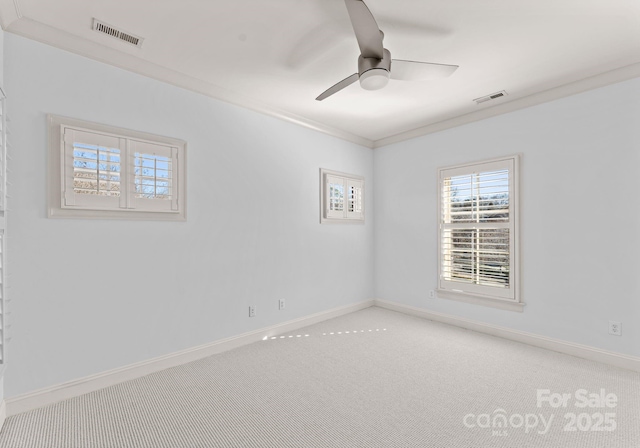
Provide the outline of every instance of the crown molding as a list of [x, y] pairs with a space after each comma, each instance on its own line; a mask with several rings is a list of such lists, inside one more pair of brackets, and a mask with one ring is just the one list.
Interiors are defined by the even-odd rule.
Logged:
[[[8, 21], [8, 26], [3, 26], [5, 31], [49, 45], [110, 65], [204, 95], [219, 100], [274, 117], [363, 146], [369, 148], [373, 148], [373, 141], [365, 138], [306, 118], [295, 114], [272, 107], [238, 93], [176, 71], [141, 59], [136, 56], [87, 40], [37, 21], [16, 15], [12, 20]], [[0, 14], [4, 18], [9, 3], [13, 4], [13, 0], [0, 0]]]
[[141, 59], [133, 55], [82, 38], [21, 15], [17, 0], [0, 0], [0, 24], [5, 31], [47, 44], [79, 55], [219, 100], [311, 129], [371, 149], [383, 147], [411, 139], [504, 114], [630, 79], [640, 77], [640, 62], [533, 94], [462, 115], [454, 116], [435, 123], [431, 123], [403, 132], [376, 140], [372, 140], [268, 105], [211, 83]]
[[0, 0], [0, 26], [5, 30], [14, 22], [22, 18], [22, 15], [18, 4], [18, 0]]
[[477, 111], [454, 117], [435, 123], [427, 125], [374, 141], [373, 148], [378, 148], [463, 125], [526, 108], [576, 94], [635, 78], [640, 77], [640, 63], [636, 63], [566, 84], [527, 96], [519, 98]]

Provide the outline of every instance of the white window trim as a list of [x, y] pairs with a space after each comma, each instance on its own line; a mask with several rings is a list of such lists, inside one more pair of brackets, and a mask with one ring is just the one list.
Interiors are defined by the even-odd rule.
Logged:
[[[437, 172], [437, 190], [438, 194], [437, 205], [437, 225], [438, 269], [437, 276], [438, 282], [437, 297], [512, 311], [521, 312], [526, 304], [522, 301], [520, 284], [521, 280], [520, 271], [520, 218], [520, 194], [519, 190], [520, 168], [520, 154], [517, 154], [498, 158], [439, 168]], [[487, 295], [469, 291], [465, 291], [443, 286], [442, 275], [442, 227], [441, 223], [442, 211], [442, 172], [455, 170], [461, 172], [469, 172], [476, 166], [481, 166], [496, 163], [509, 162], [513, 162], [513, 173], [510, 173], [510, 181], [512, 190], [510, 200], [510, 211], [509, 216], [513, 223], [513, 230], [510, 256], [513, 262], [510, 282], [513, 286], [513, 298], [507, 298]]]
[[[6, 196], [7, 158], [7, 132], [6, 95], [0, 87], [0, 379], [6, 370], [7, 347], [7, 343], [10, 339], [10, 327], [8, 318], [10, 314], [9, 303], [7, 299], [8, 287], [7, 289], [6, 260], [6, 221], [5, 221], [7, 210]], [[4, 419], [0, 419], [0, 424]]]
[[[365, 221], [365, 178], [362, 176], [320, 168], [320, 223], [323, 224], [363, 224]], [[344, 180], [346, 186], [349, 180], [361, 184], [362, 194], [362, 210], [359, 216], [349, 216], [347, 210], [345, 197], [345, 204], [344, 215], [341, 217], [332, 217], [328, 216], [328, 211], [327, 176], [340, 178]]]
[[0, 174], [0, 212], [2, 212], [2, 218], [1, 226], [4, 230], [4, 212], [6, 209], [6, 191], [7, 183], [6, 185], [7, 153], [7, 133], [6, 128], [7, 124], [6, 107], [6, 96], [1, 87], [0, 90]]
[[[186, 191], [187, 183], [186, 179], [187, 147], [186, 142], [182, 140], [126, 129], [65, 117], [50, 114], [47, 117], [49, 133], [48, 186], [48, 218], [114, 219], [170, 221], [186, 221]], [[176, 179], [178, 212], [153, 211], [136, 209], [118, 208], [97, 210], [84, 208], [75, 208], [63, 207], [62, 202], [64, 198], [63, 171], [62, 159], [64, 151], [64, 144], [61, 129], [66, 126], [90, 132], [105, 133], [124, 138], [151, 142], [177, 148], [178, 154], [177, 181]]]

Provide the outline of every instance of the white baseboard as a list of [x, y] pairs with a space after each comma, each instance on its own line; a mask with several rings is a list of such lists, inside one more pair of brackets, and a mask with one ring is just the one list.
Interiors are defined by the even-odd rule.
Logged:
[[0, 406], [0, 412], [4, 411], [6, 416], [10, 416], [51, 404], [156, 372], [200, 359], [252, 343], [277, 334], [296, 330], [316, 323], [360, 310], [374, 305], [374, 300], [368, 300], [358, 303], [328, 310], [265, 328], [253, 331], [144, 361], [49, 387], [8, 399]]
[[423, 318], [464, 328], [550, 350], [635, 371], [640, 372], [640, 358], [624, 354], [607, 351], [593, 347], [520, 331], [441, 313], [418, 308], [389, 301], [377, 299], [374, 300], [375, 306]]
[[0, 403], [0, 430], [6, 416], [11, 416], [143, 376], [200, 359], [261, 340], [277, 334], [291, 331], [326, 320], [370, 307], [375, 306], [500, 337], [570, 355], [640, 372], [640, 358], [607, 351], [596, 348], [502, 327], [388, 301], [376, 299], [336, 308], [279, 324], [155, 358], [42, 389], [5, 400]]

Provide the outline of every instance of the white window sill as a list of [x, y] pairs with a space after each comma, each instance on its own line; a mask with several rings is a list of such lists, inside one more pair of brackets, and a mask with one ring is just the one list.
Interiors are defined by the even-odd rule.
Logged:
[[364, 219], [343, 219], [327, 218], [321, 217], [321, 224], [364, 224]]
[[487, 297], [472, 295], [467, 293], [457, 292], [447, 290], [437, 289], [436, 292], [438, 298], [453, 300], [478, 305], [490, 307], [517, 312], [523, 312], [524, 308], [526, 304], [522, 302], [518, 302], [509, 300], [495, 299]]
[[101, 219], [142, 220], [165, 221], [186, 221], [186, 214], [177, 212], [163, 212], [123, 210], [99, 210], [81, 209], [63, 208], [52, 206], [48, 207], [48, 218], [66, 219], [70, 218], [75, 219]]

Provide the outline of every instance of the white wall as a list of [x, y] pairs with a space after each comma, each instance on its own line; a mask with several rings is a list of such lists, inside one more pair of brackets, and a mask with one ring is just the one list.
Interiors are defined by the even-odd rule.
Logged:
[[[4, 43], [5, 89], [9, 95], [10, 141], [8, 273], [12, 308], [12, 334], [5, 387], [8, 397], [338, 306], [375, 297], [623, 353], [640, 356], [640, 280], [638, 191], [640, 158], [640, 79], [633, 80], [380, 149], [371, 150], [9, 34]], [[46, 219], [46, 112], [185, 139], [189, 143], [188, 222], [182, 223]], [[440, 166], [522, 152], [522, 238], [523, 296], [527, 306], [522, 314], [426, 297], [436, 284], [436, 169]], [[350, 226], [318, 225], [318, 169], [322, 167], [364, 175], [367, 180], [367, 224]], [[623, 321], [623, 337], [607, 335], [608, 319]], [[248, 304], [257, 305], [257, 318], [247, 318]], [[277, 311], [278, 298], [287, 299], [287, 310]]]
[[[373, 151], [301, 127], [243, 109], [10, 34], [5, 35], [5, 77], [10, 99], [11, 172], [8, 258], [12, 304], [12, 333], [6, 382], [8, 397], [332, 308], [373, 298], [373, 203], [368, 195], [366, 225], [319, 225], [319, 167], [363, 175], [371, 192]], [[46, 113], [56, 114], [184, 139], [188, 142], [188, 221], [184, 223], [46, 219]], [[257, 317], [248, 319], [248, 305], [257, 305]], [[286, 310], [276, 309], [279, 297], [287, 300]]]
[[[375, 297], [413, 306], [632, 355], [640, 355], [640, 175], [640, 79], [636, 79], [375, 150], [374, 154], [375, 248]], [[527, 305], [522, 314], [442, 299], [428, 300], [428, 290], [436, 288], [437, 276], [437, 167], [521, 152], [521, 238], [523, 298]], [[622, 321], [622, 337], [608, 335], [609, 319]]]

